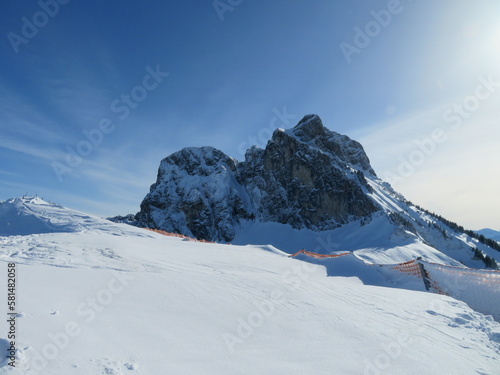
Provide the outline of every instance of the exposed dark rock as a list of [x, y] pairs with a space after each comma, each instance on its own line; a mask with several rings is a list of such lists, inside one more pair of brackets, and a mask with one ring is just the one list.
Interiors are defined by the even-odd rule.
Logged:
[[294, 228], [308, 228], [314, 230], [333, 229], [350, 221], [366, 217], [379, 209], [366, 193], [371, 191], [364, 174], [375, 175], [362, 146], [348, 137], [328, 130], [317, 115], [307, 115], [292, 130], [276, 130], [264, 150], [254, 147], [247, 151], [244, 162], [239, 162], [212, 147], [186, 148], [169, 156], [161, 162], [156, 183], [152, 185], [150, 191], [141, 204], [141, 211], [136, 215], [139, 225], [193, 236], [202, 239], [220, 241], [229, 241], [234, 237], [236, 228], [247, 219], [288, 224]]

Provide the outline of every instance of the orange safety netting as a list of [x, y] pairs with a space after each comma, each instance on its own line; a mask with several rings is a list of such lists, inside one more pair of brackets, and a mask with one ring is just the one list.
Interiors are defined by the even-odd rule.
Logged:
[[291, 255], [290, 256], [290, 257], [294, 257], [300, 254], [303, 254], [313, 258], [321, 259], [328, 258], [337, 258], [346, 255], [350, 254], [350, 252], [348, 252], [340, 254], [334, 254], [328, 255], [316, 253], [304, 250], [305, 249], [302, 249]]
[[423, 262], [425, 265], [429, 265], [435, 268], [443, 271], [452, 273], [465, 275], [482, 277], [491, 278], [495, 282], [500, 282], [500, 270], [472, 269], [453, 266], [447, 266], [435, 263], [427, 262]]
[[[446, 266], [434, 263], [425, 263], [426, 274], [430, 280], [444, 277], [449, 279], [453, 278], [457, 279], [466, 280], [470, 283], [478, 285], [491, 285], [500, 284], [500, 271], [494, 270], [484, 270], [465, 268]], [[496, 287], [497, 289], [500, 285]]]
[[149, 228], [143, 228], [166, 236], [173, 237], [181, 238], [185, 239], [189, 241], [195, 242], [210, 243], [215, 244], [215, 242], [208, 241], [199, 239], [197, 239], [180, 234], [176, 233], [166, 232], [166, 231]]
[[415, 276], [422, 278], [422, 273], [420, 264], [415, 260], [414, 260], [406, 262], [402, 263], [401, 263], [391, 267], [391, 269], [396, 270], [405, 274], [407, 274]]
[[[497, 290], [497, 285], [500, 284], [500, 271], [490, 270], [483, 270], [464, 268], [451, 266], [447, 266], [415, 259], [410, 261], [394, 265], [378, 265], [383, 267], [387, 267], [407, 275], [415, 276], [423, 280], [427, 288], [444, 295], [449, 295], [445, 286], [452, 277], [457, 278], [467, 279], [469, 284], [490, 286]], [[332, 254], [328, 255], [311, 252], [303, 249], [289, 256], [294, 257], [301, 254], [314, 258], [319, 259], [337, 258], [353, 253], [349, 252], [338, 254]]]
[[[430, 285], [430, 289], [432, 289], [439, 294], [449, 296], [449, 294], [441, 288], [441, 286], [434, 280], [432, 280], [429, 276], [428, 278]], [[426, 274], [428, 275], [427, 272]]]

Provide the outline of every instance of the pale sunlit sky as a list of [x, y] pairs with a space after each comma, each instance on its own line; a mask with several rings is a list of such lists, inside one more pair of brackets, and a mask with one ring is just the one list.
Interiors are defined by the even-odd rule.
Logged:
[[[184, 147], [211, 145], [242, 161], [244, 149], [254, 143], [264, 147], [274, 127], [292, 128], [304, 114], [317, 113], [328, 128], [362, 142], [376, 172], [410, 200], [472, 230], [487, 227], [500, 230], [500, 104], [500, 4], [499, 0], [339, 1], [324, 0], [118, 1], [42, 0], [38, 2], [4, 1], [0, 15], [0, 200], [28, 193], [83, 211], [104, 216], [135, 213], [155, 179], [160, 159]], [[89, 150], [86, 134], [95, 142]]]

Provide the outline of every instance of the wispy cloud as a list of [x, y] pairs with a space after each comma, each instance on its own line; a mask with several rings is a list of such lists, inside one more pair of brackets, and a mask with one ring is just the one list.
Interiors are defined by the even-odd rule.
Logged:
[[5, 176], [12, 177], [16, 177], [20, 175], [17, 173], [6, 171], [4, 171], [0, 170], [0, 175]]
[[2, 138], [0, 141], [0, 147], [9, 150], [19, 152], [32, 157], [48, 161], [52, 161], [56, 159], [64, 157], [64, 154], [58, 150], [42, 148], [38, 146], [32, 144], [28, 144], [11, 138]]
[[[443, 114], [453, 103], [436, 107], [417, 115], [410, 115], [397, 121], [378, 124], [370, 130], [369, 134], [359, 140], [365, 147], [380, 178], [393, 175], [398, 176], [402, 163], [409, 161], [412, 153], [419, 150], [416, 141], [422, 142], [426, 139], [430, 139], [433, 131], [441, 128], [446, 136], [445, 142], [433, 144], [436, 150], [423, 158], [421, 164], [413, 165], [413, 171], [394, 183], [394, 187], [413, 201], [426, 207], [430, 207], [447, 217], [469, 227], [487, 226], [496, 220], [497, 212], [490, 207], [500, 207], [500, 196], [496, 192], [500, 191], [500, 177], [495, 169], [500, 163], [500, 153], [498, 153], [498, 139], [500, 139], [500, 111], [497, 105], [498, 100], [493, 98], [481, 103], [480, 108], [463, 121], [459, 128], [454, 128], [443, 120]], [[462, 101], [463, 97], [455, 101]]]

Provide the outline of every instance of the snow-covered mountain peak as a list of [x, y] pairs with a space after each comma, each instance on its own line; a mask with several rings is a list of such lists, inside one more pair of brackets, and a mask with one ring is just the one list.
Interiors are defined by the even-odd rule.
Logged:
[[357, 251], [365, 260], [389, 263], [408, 261], [420, 257], [428, 261], [457, 266], [458, 262], [468, 266], [496, 268], [495, 260], [500, 260], [498, 243], [490, 243], [454, 224], [411, 203], [377, 177], [361, 144], [347, 136], [328, 130], [318, 115], [307, 115], [294, 127], [288, 130], [276, 129], [265, 148], [252, 147], [245, 153], [245, 161], [238, 162], [213, 147], [186, 148], [167, 157], [161, 162], [157, 180], [141, 204], [141, 211], [136, 215], [137, 225], [179, 233], [200, 239], [239, 244], [269, 244], [293, 253], [303, 248], [327, 254], [338, 250]]
[[141, 211], [137, 216], [140, 225], [175, 232], [209, 240], [231, 241], [239, 227], [249, 220], [287, 224], [297, 229], [306, 228], [317, 230], [333, 229], [352, 220], [359, 219], [379, 210], [365, 193], [368, 186], [363, 177], [364, 173], [376, 176], [361, 145], [347, 137], [327, 130], [318, 115], [308, 115], [294, 128], [286, 131], [276, 130], [264, 150], [254, 147], [246, 152], [245, 161], [239, 163], [222, 152], [211, 147], [187, 148], [173, 154], [162, 160], [156, 181], [141, 205]]
[[[346, 136], [330, 130], [324, 126], [320, 117], [314, 114], [304, 116], [294, 128], [286, 130], [284, 134], [288, 135], [294, 138], [298, 141], [318, 150], [334, 158], [336, 163], [341, 166], [348, 166], [354, 169], [376, 176], [375, 172], [371, 166], [369, 159], [360, 143]], [[273, 138], [282, 136], [284, 132], [279, 133], [275, 132]]]
[[476, 232], [481, 235], [482, 235], [487, 238], [500, 242], [500, 231], [497, 231], [489, 228], [485, 228], [478, 231]]
[[310, 114], [304, 116], [298, 123], [295, 127], [286, 131], [288, 134], [292, 134], [298, 137], [303, 139], [304, 141], [308, 141], [320, 135], [324, 135], [329, 130], [324, 127], [321, 119], [318, 115], [314, 114]]
[[44, 205], [52, 205], [54, 204], [45, 201], [41, 198], [37, 196], [24, 196], [22, 197], [12, 198], [6, 201], [5, 203], [9, 202], [10, 203], [18, 204], [22, 205], [23, 204]]
[[27, 235], [49, 233], [74, 233], [88, 231], [112, 231], [125, 232], [129, 233], [134, 232], [133, 228], [124, 226], [118, 227], [116, 224], [104, 219], [67, 208], [55, 203], [49, 203], [38, 197], [18, 197], [9, 199], [0, 205], [0, 236], [10, 236]]
[[61, 209], [60, 206], [46, 202], [40, 198], [36, 197], [20, 197], [7, 200], [0, 205], [0, 235], [23, 235], [39, 233], [45, 233], [62, 231], [66, 232], [76, 230], [76, 224], [69, 222], [63, 224], [61, 220], [51, 220], [53, 213]]
[[212, 147], [206, 146], [204, 147], [186, 147], [179, 151], [174, 153], [162, 160], [160, 168], [160, 172], [166, 173], [172, 166], [182, 167], [189, 175], [202, 175], [206, 176], [215, 173], [219, 173], [223, 167], [233, 170], [236, 168], [237, 162], [232, 158], [228, 156], [221, 151]]
[[[0, 347], [5, 351], [0, 364], [0, 374], [24, 375], [111, 374], [164, 374], [166, 369], [175, 373], [234, 374], [245, 368], [251, 373], [360, 374], [496, 374], [500, 357], [500, 336], [499, 293], [497, 272], [467, 269], [464, 265], [480, 268], [485, 255], [495, 256], [497, 251], [410, 202], [350, 159], [352, 153], [334, 154], [326, 146], [332, 136], [344, 151], [349, 142], [327, 130], [308, 142], [279, 130], [265, 149], [251, 148], [241, 164], [212, 147], [186, 148], [162, 160], [157, 180], [142, 204], [137, 224], [219, 241], [231, 241], [233, 245], [196, 242], [105, 220], [32, 197], [14, 198], [0, 205], [0, 260], [7, 263], [15, 262], [20, 276], [18, 321], [21, 328], [16, 354], [16, 368], [8, 369], [5, 360], [10, 341], [0, 336]], [[331, 256], [287, 255], [302, 248]], [[449, 293], [450, 297], [423, 292], [428, 290]], [[130, 324], [142, 316], [140, 324]], [[418, 267], [408, 269], [408, 262]]]

